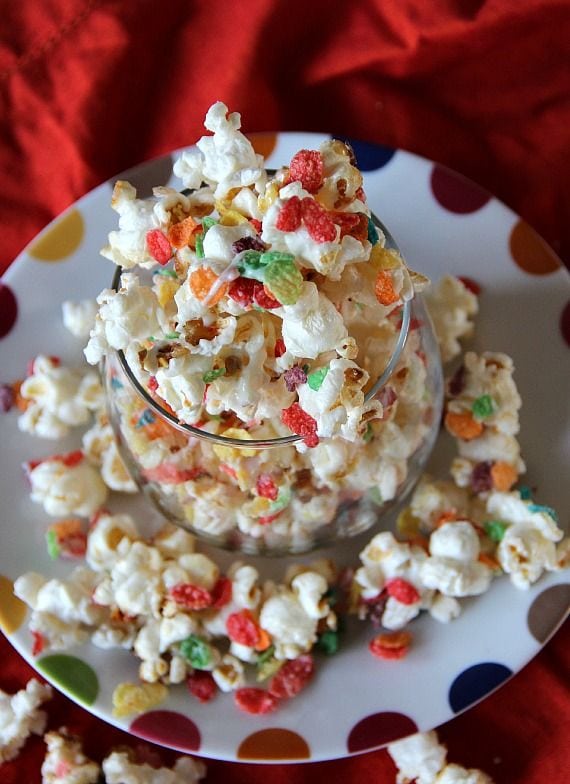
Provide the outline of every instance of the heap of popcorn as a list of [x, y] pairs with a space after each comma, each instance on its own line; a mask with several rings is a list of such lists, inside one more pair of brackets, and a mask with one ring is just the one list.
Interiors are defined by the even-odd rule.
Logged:
[[[287, 569], [280, 582], [264, 579], [254, 567], [239, 560], [223, 573], [213, 559], [200, 552], [192, 534], [169, 524], [145, 538], [135, 518], [112, 512], [113, 492], [137, 492], [119, 454], [105, 411], [102, 386], [91, 369], [65, 367], [57, 357], [36, 356], [24, 381], [2, 386], [2, 407], [18, 409], [21, 430], [55, 440], [90, 422], [80, 449], [26, 464], [32, 498], [55, 520], [46, 533], [49, 555], [79, 562], [64, 580], [27, 572], [15, 581], [15, 594], [30, 607], [29, 624], [36, 652], [67, 649], [89, 640], [98, 647], [130, 649], [139, 660], [139, 681], [118, 684], [112, 697], [115, 716], [141, 713], [164, 700], [172, 686], [185, 682], [192, 696], [205, 703], [221, 692], [232, 692], [239, 710], [267, 714], [309, 685], [320, 655], [334, 654], [341, 643], [338, 620], [341, 613], [352, 613], [382, 628], [369, 642], [371, 653], [382, 659], [403, 658], [413, 643], [413, 619], [424, 610], [441, 623], [453, 620], [461, 612], [461, 599], [486, 592], [496, 577], [506, 573], [517, 588], [529, 588], [544, 572], [567, 568], [570, 549], [552, 509], [533, 500], [527, 487], [517, 486], [523, 467], [518, 440], [520, 399], [513, 378], [514, 364], [504, 353], [466, 353], [447, 381], [444, 423], [458, 445], [449, 480], [424, 476], [398, 520], [397, 533], [378, 532], [361, 552], [359, 568], [345, 569], [325, 558]], [[363, 471], [388, 470], [381, 456], [368, 468], [354, 458], [364, 444], [384, 453], [395, 442], [405, 465], [408, 446], [402, 433], [421, 395], [423, 363], [416, 357], [412, 330], [401, 382], [389, 399], [365, 401], [363, 389], [382, 368], [367, 364], [393, 339], [392, 308], [412, 295], [412, 276], [397, 254], [384, 249], [380, 238], [371, 231], [358, 173], [345, 148], [331, 141], [315, 156], [304, 156], [301, 179], [265, 181], [264, 167], [238, 129], [238, 118], [216, 103], [205, 120], [214, 134], [182, 157], [175, 168], [193, 191], [189, 196], [158, 188], [152, 201], [138, 202], [130, 186], [118, 185], [114, 202], [121, 215], [120, 230], [111, 234], [108, 254], [124, 267], [160, 267], [148, 287], [132, 272], [124, 273], [119, 291], [104, 291], [97, 302], [64, 303], [64, 322], [76, 336], [89, 339], [85, 354], [94, 363], [110, 348], [124, 350], [142, 383], [184, 420], [220, 434], [230, 414], [233, 434], [242, 439], [301, 431], [302, 442], [291, 449], [286, 461], [309, 460], [313, 474], [342, 484], [365, 482]], [[459, 279], [446, 277], [425, 294], [445, 362], [457, 359], [461, 339], [471, 334], [478, 300]], [[290, 485], [286, 467], [258, 464], [257, 500], [275, 504]], [[196, 506], [216, 506], [216, 497], [192, 478], [184, 482]], [[273, 457], [231, 457], [239, 482], [240, 470], [251, 480], [247, 460], [273, 461]], [[368, 331], [361, 357], [346, 327]], [[303, 411], [314, 423], [308, 430], [286, 411]], [[162, 274], [175, 242], [179, 243], [172, 274]], [[159, 438], [155, 440], [156, 463], [149, 470], [164, 465]], [[272, 271], [274, 263], [288, 270], [284, 280]], [[316, 219], [316, 193], [326, 206]], [[214, 204], [221, 218], [217, 224], [209, 218]], [[219, 516], [234, 501], [219, 500]], [[336, 223], [330, 218], [342, 199]], [[375, 438], [363, 439], [370, 425]]]

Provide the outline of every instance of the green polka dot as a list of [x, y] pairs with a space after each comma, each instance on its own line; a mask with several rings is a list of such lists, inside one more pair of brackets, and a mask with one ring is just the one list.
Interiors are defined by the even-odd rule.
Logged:
[[54, 222], [52, 226], [42, 233], [38, 239], [32, 244], [28, 250], [29, 255], [38, 261], [55, 262], [63, 260], [75, 252], [82, 242], [85, 231], [84, 220], [78, 209], [72, 209], [62, 217]]
[[62, 654], [54, 654], [43, 657], [37, 661], [37, 668], [56, 684], [60, 686], [74, 698], [87, 705], [92, 705], [96, 700], [99, 690], [99, 684], [97, 676], [93, 669], [87, 663], [76, 657]]

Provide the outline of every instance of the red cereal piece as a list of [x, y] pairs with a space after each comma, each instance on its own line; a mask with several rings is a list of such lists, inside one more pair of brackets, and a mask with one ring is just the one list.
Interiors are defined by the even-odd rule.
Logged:
[[260, 474], [257, 479], [256, 484], [257, 495], [275, 501], [278, 495], [278, 488], [270, 474]]
[[206, 474], [203, 468], [198, 466], [191, 469], [182, 469], [173, 464], [164, 462], [153, 468], [144, 469], [142, 473], [145, 479], [149, 481], [160, 482], [167, 484], [179, 484], [188, 481], [194, 480]]
[[69, 467], [73, 467], [77, 465], [83, 461], [84, 455], [81, 450], [77, 450], [63, 455], [55, 455], [48, 459], [62, 462], [65, 466]]
[[412, 637], [409, 632], [401, 631], [396, 632], [378, 634], [369, 644], [369, 650], [375, 657], [392, 660], [401, 659], [407, 655], [411, 643]]
[[337, 227], [326, 210], [317, 202], [313, 198], [306, 197], [301, 201], [303, 221], [311, 238], [317, 243], [331, 242], [335, 240], [337, 235]]
[[158, 382], [155, 376], [150, 376], [148, 384], [148, 388], [151, 393], [153, 393], [157, 391], [158, 387]]
[[262, 283], [254, 280], [254, 290], [253, 297], [255, 302], [258, 306], [268, 310], [281, 307], [281, 303], [272, 296]]
[[317, 446], [319, 442], [319, 438], [317, 434], [317, 423], [315, 419], [301, 408], [299, 403], [295, 402], [288, 408], [282, 410], [281, 418], [283, 423], [292, 430], [292, 432], [303, 437], [304, 443], [309, 447], [313, 447]]
[[37, 656], [44, 650], [46, 641], [44, 637], [40, 632], [31, 629], [31, 632], [33, 639], [32, 655]]
[[237, 707], [246, 713], [258, 715], [271, 713], [277, 708], [279, 700], [266, 690], [254, 687], [243, 687], [234, 691], [234, 700]]
[[260, 639], [260, 629], [250, 610], [244, 609], [240, 611], [230, 614], [226, 620], [226, 628], [229, 638], [236, 643], [252, 648], [256, 646]]
[[368, 238], [368, 217], [363, 213], [356, 213], [336, 211], [329, 213], [332, 220], [335, 224], [339, 226], [341, 230], [340, 235], [341, 238], [346, 235], [350, 235], [362, 242]]
[[311, 654], [304, 654], [293, 660], [286, 661], [270, 681], [268, 692], [273, 696], [280, 699], [294, 697], [309, 683], [313, 676], [314, 672], [314, 662]]
[[190, 610], [200, 610], [205, 609], [211, 606], [213, 602], [212, 594], [204, 587], [189, 583], [178, 583], [169, 590], [169, 594], [178, 605]]
[[253, 218], [250, 218], [249, 221], [258, 234], [260, 234], [262, 230], [262, 222], [257, 219]]
[[302, 208], [301, 201], [298, 196], [293, 196], [286, 201], [280, 209], [274, 227], [283, 232], [290, 232], [295, 231], [300, 227], [302, 219]]
[[275, 520], [282, 514], [283, 510], [282, 510], [270, 515], [261, 516], [257, 518], [257, 522], [262, 525], [266, 525], [271, 523]]
[[244, 308], [252, 305], [255, 291], [255, 284], [259, 282], [249, 278], [239, 277], [230, 283], [228, 293], [231, 298]]
[[401, 603], [406, 605], [410, 605], [420, 601], [420, 596], [416, 588], [409, 582], [401, 578], [394, 578], [386, 582], [386, 590], [389, 595]]
[[215, 696], [218, 689], [216, 682], [210, 672], [201, 670], [197, 670], [187, 676], [186, 683], [189, 692], [202, 703], [207, 703]]
[[319, 190], [323, 183], [323, 169], [324, 167], [322, 155], [318, 150], [309, 150], [303, 149], [296, 153], [291, 160], [289, 168], [289, 181], [300, 181], [303, 188], [310, 193], [315, 193]]
[[170, 243], [166, 235], [160, 229], [155, 229], [147, 232], [146, 237], [146, 244], [150, 255], [160, 264], [164, 266], [172, 258], [172, 251]]
[[481, 292], [481, 286], [475, 281], [471, 278], [466, 276], [458, 276], [458, 278], [463, 284], [466, 288], [476, 296], [479, 296]]
[[274, 349], [274, 354], [275, 358], [282, 356], [286, 352], [286, 348], [284, 340], [282, 338], [278, 338], [275, 344]]
[[223, 576], [218, 579], [211, 592], [212, 598], [212, 608], [220, 608], [229, 604], [232, 598], [233, 589], [232, 582], [229, 578]]

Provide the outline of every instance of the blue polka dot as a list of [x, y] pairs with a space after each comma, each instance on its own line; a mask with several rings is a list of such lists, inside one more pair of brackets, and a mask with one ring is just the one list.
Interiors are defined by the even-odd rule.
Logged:
[[361, 171], [372, 171], [377, 170], [385, 166], [392, 158], [396, 152], [393, 148], [386, 146], [358, 140], [346, 137], [336, 136], [332, 138], [340, 139], [341, 141], [348, 142], [354, 151], [357, 161], [358, 166]]
[[509, 668], [502, 664], [491, 662], [474, 665], [465, 670], [454, 679], [449, 691], [449, 703], [455, 714], [461, 711], [484, 697], [496, 688], [513, 674]]

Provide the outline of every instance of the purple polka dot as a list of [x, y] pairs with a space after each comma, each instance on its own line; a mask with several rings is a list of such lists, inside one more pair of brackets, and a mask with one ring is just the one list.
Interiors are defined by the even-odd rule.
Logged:
[[18, 309], [16, 297], [7, 284], [0, 282], [0, 338], [5, 337], [12, 329], [17, 319]]
[[393, 148], [386, 146], [345, 137], [333, 137], [349, 144], [354, 151], [359, 169], [366, 172], [377, 170], [383, 167], [392, 159], [396, 152]]
[[491, 198], [490, 194], [474, 183], [456, 172], [439, 165], [434, 165], [431, 176], [430, 184], [435, 199], [444, 209], [457, 214], [466, 214], [474, 212], [483, 207]]
[[456, 677], [450, 688], [448, 697], [450, 705], [454, 713], [458, 713], [484, 697], [494, 690], [513, 674], [511, 670], [503, 664], [492, 662], [486, 662], [471, 666]]
[[380, 712], [366, 717], [361, 720], [351, 729], [347, 741], [347, 748], [349, 752], [354, 753], [381, 747], [401, 738], [414, 733], [418, 730], [416, 723], [406, 715], [394, 712]]
[[567, 345], [570, 346], [570, 300], [565, 306], [562, 311], [560, 318], [560, 328], [562, 336]]
[[541, 592], [534, 600], [529, 609], [527, 616], [527, 622], [530, 633], [540, 643], [545, 643], [554, 632], [567, 615], [570, 604], [570, 584], [560, 584], [549, 588]]
[[164, 710], [148, 711], [135, 719], [128, 728], [131, 732], [139, 737], [164, 746], [170, 748], [185, 752], [199, 751], [201, 743], [201, 735], [195, 723], [184, 715], [177, 712]]

